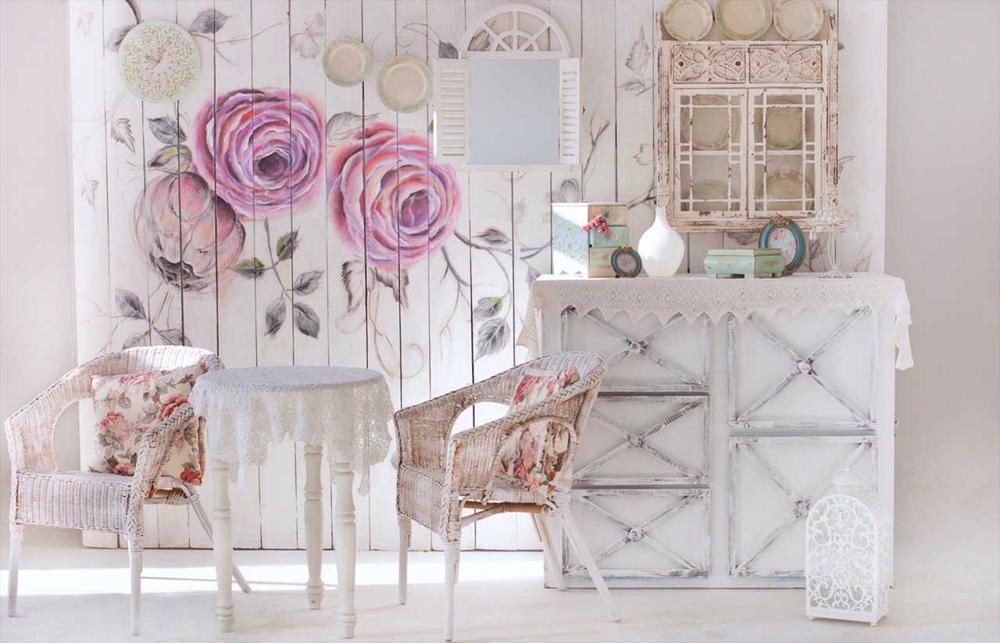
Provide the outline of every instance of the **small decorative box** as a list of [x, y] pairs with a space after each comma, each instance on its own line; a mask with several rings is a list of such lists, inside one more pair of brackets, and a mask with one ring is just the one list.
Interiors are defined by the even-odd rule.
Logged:
[[745, 278], [752, 278], [768, 276], [781, 276], [785, 268], [785, 261], [779, 248], [753, 248], [751, 249], [723, 249], [709, 250], [704, 260], [704, 268], [709, 277], [714, 278], [720, 276], [741, 276]]
[[[618, 247], [631, 245], [628, 225], [628, 205], [613, 203], [552, 203], [553, 223], [553, 273], [591, 277], [615, 277], [610, 260], [612, 254]], [[607, 224], [607, 231], [594, 228], [584, 230], [597, 216], [602, 216]]]

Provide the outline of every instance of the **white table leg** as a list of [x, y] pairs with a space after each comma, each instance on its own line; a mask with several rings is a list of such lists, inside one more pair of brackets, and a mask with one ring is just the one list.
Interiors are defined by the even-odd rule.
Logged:
[[308, 577], [306, 593], [310, 609], [320, 609], [325, 588], [321, 577], [322, 559], [322, 487], [320, 474], [323, 446], [304, 445], [304, 454], [306, 473], [304, 496], [304, 515]]
[[337, 619], [341, 638], [353, 638], [356, 619], [354, 599], [355, 583], [356, 537], [355, 512], [352, 493], [353, 481], [353, 473], [350, 462], [338, 460], [333, 463], [334, 482], [336, 494], [334, 514], [334, 536], [337, 562], [338, 594]]
[[213, 547], [218, 589], [216, 608], [218, 630], [223, 633], [231, 632], [233, 628], [234, 612], [232, 594], [233, 562], [231, 515], [229, 493], [229, 468], [226, 463], [218, 460], [212, 460], [211, 471], [214, 481], [213, 532]]

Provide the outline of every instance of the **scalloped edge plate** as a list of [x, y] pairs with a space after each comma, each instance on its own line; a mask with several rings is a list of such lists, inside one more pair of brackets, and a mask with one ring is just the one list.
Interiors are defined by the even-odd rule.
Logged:
[[[118, 51], [118, 68], [123, 83], [130, 93], [146, 102], [155, 103], [166, 103], [175, 101], [194, 86], [200, 78], [201, 66], [201, 53], [198, 45], [190, 33], [185, 28], [173, 21], [165, 20], [145, 20], [131, 28], [120, 43]], [[128, 63], [126, 54], [143, 32], [152, 28], [161, 28], [166, 27], [177, 32], [181, 39], [192, 47], [193, 54], [188, 62], [192, 68], [190, 80], [169, 95], [161, 94], [144, 94], [142, 89], [129, 77], [127, 67]]]
[[[794, 101], [796, 97], [788, 96], [769, 96], [766, 118], [768, 126], [766, 139], [767, 149], [780, 150], [789, 150], [800, 149], [803, 141], [802, 116], [802, 104]], [[788, 105], [788, 107], [778, 107], [781, 105]], [[778, 123], [775, 129], [774, 123]]]
[[[773, 9], [770, 0], [718, 0], [715, 9], [715, 19], [721, 31], [728, 37], [734, 40], [756, 40], [765, 34], [771, 26], [773, 17]], [[727, 23], [727, 16], [730, 22], [735, 21], [742, 24], [733, 24]], [[754, 15], [754, 6], [758, 7], [757, 15]]]
[[[371, 66], [372, 55], [369, 47], [359, 40], [349, 36], [343, 36], [328, 44], [324, 52], [322, 62], [324, 74], [331, 83], [343, 87], [348, 87], [356, 85], [363, 81]], [[348, 75], [344, 69], [333, 69], [333, 57], [353, 54], [358, 61], [344, 60], [342, 64], [350, 65], [353, 61], [355, 68], [353, 75]]]
[[[430, 70], [424, 61], [412, 56], [404, 55], [389, 60], [380, 70], [377, 81], [377, 88], [379, 96], [386, 107], [398, 113], [409, 113], [417, 111], [428, 102], [433, 88]], [[403, 87], [403, 83], [413, 86]]]
[[773, 11], [773, 21], [775, 28], [782, 37], [791, 40], [808, 40], [814, 38], [822, 29], [824, 21], [824, 12], [818, 0], [779, 0]]
[[661, 25], [666, 32], [677, 40], [686, 41], [695, 41], [700, 40], [708, 34], [714, 22], [714, 16], [711, 8], [705, 0], [673, 0], [661, 14]]

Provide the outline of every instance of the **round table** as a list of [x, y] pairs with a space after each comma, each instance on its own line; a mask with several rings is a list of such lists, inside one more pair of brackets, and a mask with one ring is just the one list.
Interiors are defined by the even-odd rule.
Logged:
[[356, 530], [352, 488], [354, 472], [361, 476], [359, 492], [363, 495], [368, 492], [368, 468], [386, 457], [391, 440], [387, 428], [393, 412], [388, 388], [382, 374], [363, 368], [310, 366], [280, 366], [227, 369], [206, 374], [198, 378], [190, 399], [195, 411], [206, 419], [207, 447], [212, 475], [216, 477], [213, 516], [215, 561], [218, 587], [217, 616], [220, 632], [232, 632], [234, 613], [232, 594], [232, 530], [228, 480], [242, 484], [248, 468], [265, 462], [268, 444], [288, 439], [302, 443], [306, 468], [304, 511], [308, 571], [307, 598], [311, 609], [320, 609], [324, 590], [321, 576], [322, 554], [322, 488], [320, 466], [324, 446], [328, 449], [333, 483], [336, 488], [334, 515], [338, 585], [337, 619], [341, 637], [352, 638], [356, 620], [354, 602]]

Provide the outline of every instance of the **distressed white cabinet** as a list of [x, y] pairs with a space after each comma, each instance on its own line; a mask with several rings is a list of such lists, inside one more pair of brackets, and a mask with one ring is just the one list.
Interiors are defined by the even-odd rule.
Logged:
[[[653, 312], [615, 310], [616, 302], [635, 302], [628, 290], [638, 285], [627, 280], [545, 279], [533, 293], [539, 351], [584, 350], [601, 354], [608, 361], [608, 372], [581, 440], [574, 472], [574, 514], [601, 570], [613, 587], [695, 586], [700, 587], [803, 586], [805, 516], [840, 468], [850, 468], [892, 512], [894, 358], [898, 316], [890, 307], [831, 301], [828, 309], [751, 313], [741, 321], [730, 313], [713, 322], [706, 316], [670, 316], [670, 287]], [[546, 569], [550, 584], [560, 574], [568, 586], [590, 586], [587, 574], [565, 544], [559, 549], [559, 569]], [[699, 296], [707, 301], [727, 297], [740, 300], [740, 289], [758, 286], [697, 278]], [[602, 291], [574, 305], [573, 288], [586, 289], [588, 282]], [[775, 280], [789, 285], [824, 281], [813, 276]], [[557, 302], [547, 300], [545, 292], [559, 293]]]

